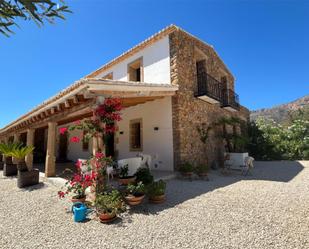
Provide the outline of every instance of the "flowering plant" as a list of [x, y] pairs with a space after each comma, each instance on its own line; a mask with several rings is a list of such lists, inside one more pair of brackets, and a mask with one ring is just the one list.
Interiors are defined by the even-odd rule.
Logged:
[[86, 188], [91, 187], [94, 182], [97, 176], [95, 172], [82, 172], [80, 169], [81, 165], [80, 160], [76, 165], [78, 169], [78, 173], [75, 173], [71, 180], [67, 181], [65, 184], [66, 191], [58, 191], [58, 194], [59, 198], [64, 198], [66, 194], [72, 193], [74, 194], [73, 198], [78, 199], [84, 198], [86, 196], [85, 193]]
[[121, 116], [120, 112], [123, 108], [120, 99], [116, 98], [106, 98], [103, 103], [97, 107], [94, 113], [97, 119], [98, 119], [103, 123], [105, 124], [104, 130], [105, 134], [112, 133], [116, 132], [115, 131], [115, 124], [114, 126], [115, 121], [119, 121], [121, 120]]

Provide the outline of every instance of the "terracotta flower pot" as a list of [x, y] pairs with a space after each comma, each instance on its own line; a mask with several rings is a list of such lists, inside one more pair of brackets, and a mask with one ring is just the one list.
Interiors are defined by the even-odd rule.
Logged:
[[131, 183], [134, 183], [135, 182], [135, 178], [133, 175], [132, 177], [122, 178], [118, 178], [118, 182], [122, 185], [127, 185]]
[[79, 202], [84, 203], [86, 199], [86, 196], [82, 198], [75, 198], [73, 197], [71, 198], [71, 202], [76, 203], [74, 202]]
[[182, 172], [182, 175], [186, 177], [191, 177], [193, 174], [193, 172]]
[[199, 175], [197, 176], [202, 177], [207, 177], [208, 176], [207, 172], [202, 172], [197, 174]]
[[107, 223], [111, 222], [116, 218], [116, 214], [114, 213], [98, 213], [99, 218], [102, 223]]
[[145, 195], [136, 196], [132, 195], [129, 195], [125, 197], [126, 202], [130, 205], [133, 206], [135, 206], [141, 204], [141, 203], [143, 200], [145, 196]]
[[149, 202], [156, 204], [159, 204], [165, 202], [165, 195], [163, 194], [164, 195], [154, 196], [150, 196], [149, 198]]

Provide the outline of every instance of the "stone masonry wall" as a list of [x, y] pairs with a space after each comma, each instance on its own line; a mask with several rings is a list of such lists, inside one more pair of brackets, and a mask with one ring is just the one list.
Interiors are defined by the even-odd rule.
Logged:
[[179, 92], [172, 98], [173, 120], [174, 159], [176, 170], [182, 162], [188, 161], [195, 164], [202, 163], [207, 163], [212, 164], [212, 162], [222, 160], [224, 149], [223, 141], [218, 136], [218, 128], [211, 130], [209, 139], [206, 146], [201, 142], [197, 127], [203, 123], [210, 124], [217, 121], [221, 117], [229, 117], [233, 115], [248, 121], [249, 116], [249, 112], [246, 108], [241, 107], [240, 111], [232, 112], [221, 108], [219, 104], [211, 104], [195, 97], [194, 94], [197, 88], [196, 65], [197, 51], [202, 52], [206, 57], [206, 63], [207, 73], [219, 81], [222, 76], [226, 76], [231, 88], [234, 89], [234, 77], [229, 72], [212, 47], [204, 43], [181, 30], [178, 30], [169, 35], [170, 43], [171, 83], [179, 85]]

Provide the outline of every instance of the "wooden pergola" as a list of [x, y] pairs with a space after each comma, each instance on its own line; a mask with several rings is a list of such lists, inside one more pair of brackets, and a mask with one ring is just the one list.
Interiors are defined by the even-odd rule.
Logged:
[[[0, 141], [7, 142], [10, 137], [14, 137], [14, 142], [17, 142], [21, 133], [27, 133], [27, 145], [34, 145], [34, 134], [36, 129], [43, 128], [48, 128], [47, 146], [45, 166], [45, 177], [55, 176], [55, 165], [56, 157], [55, 153], [57, 132], [56, 127], [73, 121], [91, 117], [93, 112], [93, 108], [99, 104], [107, 97], [113, 97], [120, 98], [124, 108], [126, 108], [169, 96], [175, 96], [178, 86], [167, 84], [141, 83], [137, 82], [129, 82], [99, 79], [93, 79], [87, 78], [76, 82], [55, 96], [49, 99], [26, 114], [0, 130]], [[26, 162], [29, 166], [33, 164], [33, 155], [31, 154], [26, 158]], [[97, 144], [93, 144], [93, 153], [102, 145]]]

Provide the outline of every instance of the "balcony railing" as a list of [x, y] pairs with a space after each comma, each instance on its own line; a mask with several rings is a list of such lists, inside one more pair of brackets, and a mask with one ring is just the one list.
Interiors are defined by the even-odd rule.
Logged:
[[195, 95], [195, 96], [205, 100], [212, 103], [220, 103], [222, 107], [231, 108], [237, 110], [239, 110], [240, 105], [239, 102], [239, 96], [232, 90], [223, 88], [223, 84], [222, 83], [206, 73], [201, 73], [197, 75], [197, 91]]
[[235, 92], [230, 89], [224, 89], [222, 92], [222, 106], [227, 108], [230, 107], [234, 109], [239, 110], [240, 106], [239, 101], [239, 96]]
[[205, 95], [219, 102], [221, 102], [222, 98], [222, 87], [221, 82], [218, 81], [207, 73], [199, 73], [197, 77], [197, 91], [196, 96], [200, 97], [201, 96], [205, 96]]

